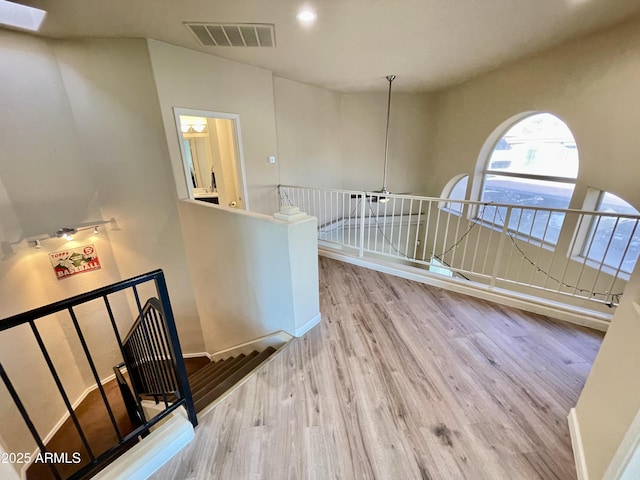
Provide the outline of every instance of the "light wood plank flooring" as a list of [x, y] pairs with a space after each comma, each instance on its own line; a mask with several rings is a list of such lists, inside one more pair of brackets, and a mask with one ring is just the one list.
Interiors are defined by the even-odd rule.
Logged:
[[285, 347], [253, 377], [201, 419], [195, 440], [151, 478], [166, 479], [282, 480], [373, 479], [387, 480], [434, 479], [512, 480], [576, 478], [566, 418], [570, 408], [575, 405], [603, 337], [600, 333], [321, 257], [320, 270], [322, 323]]

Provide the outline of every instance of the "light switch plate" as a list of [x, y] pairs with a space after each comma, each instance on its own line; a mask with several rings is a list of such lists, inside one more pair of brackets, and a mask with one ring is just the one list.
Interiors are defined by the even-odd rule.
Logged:
[[276, 162], [276, 157], [274, 156], [269, 156], [268, 159], [268, 163], [271, 164], [275, 164]]

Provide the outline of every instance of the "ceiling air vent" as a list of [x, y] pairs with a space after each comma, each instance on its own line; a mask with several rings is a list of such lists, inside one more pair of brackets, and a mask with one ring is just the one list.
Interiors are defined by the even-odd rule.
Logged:
[[275, 30], [273, 24], [216, 24], [194, 23], [185, 23], [203, 46], [248, 47], [275, 47]]

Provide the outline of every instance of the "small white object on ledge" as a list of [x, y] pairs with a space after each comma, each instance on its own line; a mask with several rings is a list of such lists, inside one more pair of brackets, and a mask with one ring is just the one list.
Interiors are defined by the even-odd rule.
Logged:
[[280, 212], [273, 214], [274, 218], [289, 223], [296, 222], [308, 218], [308, 215], [305, 213], [300, 211], [298, 207], [292, 206], [284, 206], [280, 208]]

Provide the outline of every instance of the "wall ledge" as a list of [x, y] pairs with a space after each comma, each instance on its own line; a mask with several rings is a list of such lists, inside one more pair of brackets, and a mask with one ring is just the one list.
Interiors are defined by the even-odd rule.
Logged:
[[169, 416], [164, 423], [145, 438], [92, 478], [96, 480], [144, 480], [148, 478], [189, 443], [193, 440], [195, 436], [193, 426], [188, 420], [186, 412], [183, 408], [179, 408]]

